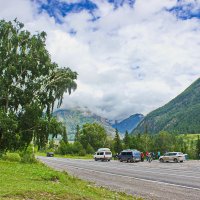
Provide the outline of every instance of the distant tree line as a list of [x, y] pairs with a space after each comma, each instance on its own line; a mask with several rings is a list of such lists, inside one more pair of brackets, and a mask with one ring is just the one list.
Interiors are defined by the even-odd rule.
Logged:
[[57, 148], [54, 145], [54, 150], [58, 153], [63, 155], [68, 154], [75, 154], [79, 155], [92, 154], [99, 148], [106, 147], [110, 148], [114, 155], [121, 152], [124, 149], [136, 149], [142, 152], [146, 152], [147, 151], [157, 153], [158, 151], [162, 154], [169, 151], [179, 151], [188, 154], [190, 158], [199, 158], [200, 150], [200, 139], [198, 135], [197, 140], [187, 140], [185, 135], [175, 134], [164, 131], [154, 135], [151, 135], [146, 132], [142, 134], [131, 135], [126, 131], [124, 138], [122, 139], [117, 129], [115, 131], [115, 136], [113, 139], [107, 136], [106, 131], [103, 126], [97, 123], [90, 124], [86, 123], [81, 129], [78, 125], [75, 137], [75, 143], [70, 143], [67, 141], [62, 140]]

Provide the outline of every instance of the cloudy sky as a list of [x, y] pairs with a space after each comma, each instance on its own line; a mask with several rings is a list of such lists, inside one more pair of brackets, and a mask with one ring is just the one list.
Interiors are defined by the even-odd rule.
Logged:
[[30, 30], [33, 34], [39, 31], [46, 31], [48, 35], [46, 43], [53, 60], [58, 63], [60, 67], [68, 66], [73, 70], [78, 72], [78, 89], [71, 95], [65, 95], [63, 107], [87, 107], [94, 112], [110, 119], [121, 119], [129, 116], [135, 113], [141, 113], [146, 114], [155, 109], [163, 105], [183, 91], [187, 87], [200, 76], [200, 0], [0, 0], [0, 19], [13, 20], [17, 17], [19, 21], [24, 23], [26, 29]]

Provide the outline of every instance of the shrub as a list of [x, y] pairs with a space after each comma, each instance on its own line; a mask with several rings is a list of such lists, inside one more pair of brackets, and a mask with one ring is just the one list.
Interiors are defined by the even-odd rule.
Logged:
[[94, 151], [93, 147], [89, 144], [88, 143], [86, 150], [87, 153], [90, 154], [94, 154], [95, 151]]
[[85, 156], [86, 154], [86, 153], [85, 149], [81, 149], [78, 154], [80, 156]]
[[21, 156], [21, 162], [26, 163], [36, 163], [37, 161], [34, 154], [32, 152], [32, 154], [25, 152], [23, 152]]
[[26, 163], [35, 163], [38, 161], [36, 159], [33, 151], [33, 147], [30, 145], [26, 150], [20, 153], [21, 158], [21, 162]]
[[60, 145], [58, 149], [55, 153], [57, 153], [63, 155], [67, 154], [69, 149], [69, 145], [63, 141], [62, 142], [61, 140]]
[[73, 147], [73, 153], [76, 154], [81, 154], [79, 153], [83, 151], [83, 147], [81, 143], [79, 142], [74, 142]]
[[19, 154], [17, 153], [6, 153], [6, 154], [2, 156], [2, 159], [7, 161], [16, 162], [20, 162], [21, 160], [21, 158]]

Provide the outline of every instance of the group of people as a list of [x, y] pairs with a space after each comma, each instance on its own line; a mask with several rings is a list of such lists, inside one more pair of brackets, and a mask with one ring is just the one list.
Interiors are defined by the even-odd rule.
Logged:
[[[153, 152], [148, 152], [148, 151], [144, 153], [142, 151], [141, 154], [141, 161], [143, 162], [145, 158], [146, 155], [146, 161], [150, 162], [154, 159], [156, 159], [156, 154]], [[160, 156], [160, 152], [158, 150], [157, 155], [158, 160]]]

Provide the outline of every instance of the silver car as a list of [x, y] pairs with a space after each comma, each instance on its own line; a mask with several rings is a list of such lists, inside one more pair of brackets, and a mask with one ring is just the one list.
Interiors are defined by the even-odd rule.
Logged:
[[159, 161], [162, 162], [172, 162], [170, 161], [175, 162], [183, 162], [185, 159], [185, 157], [183, 153], [179, 152], [168, 152], [166, 153], [162, 156], [159, 157]]

